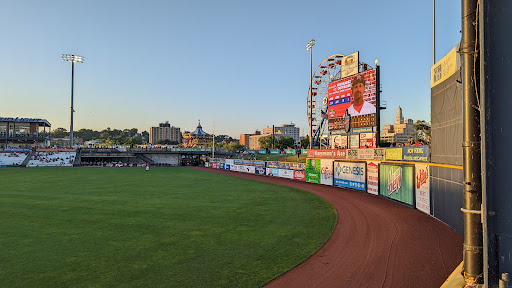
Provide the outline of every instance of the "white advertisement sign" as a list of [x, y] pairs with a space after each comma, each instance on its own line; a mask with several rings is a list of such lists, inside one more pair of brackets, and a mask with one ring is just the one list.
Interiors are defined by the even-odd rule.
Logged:
[[360, 142], [359, 139], [359, 134], [354, 134], [356, 135], [350, 135], [350, 147], [348, 148], [353, 149], [358, 149], [359, 147]]
[[334, 162], [334, 185], [337, 186], [366, 191], [366, 163], [364, 162], [353, 163], [349, 162]]
[[249, 173], [250, 173], [254, 174], [255, 172], [255, 167], [253, 166], [248, 166], [244, 165], [244, 171], [242, 172]]
[[358, 73], [359, 63], [358, 59], [359, 53], [359, 51], [345, 56], [342, 59], [341, 74], [341, 78], [342, 78], [353, 75]]
[[266, 168], [266, 175], [271, 176], [272, 176], [272, 170], [276, 168]]
[[240, 171], [240, 169], [241, 165], [232, 165], [231, 167], [231, 171]]
[[329, 145], [331, 149], [346, 149], [347, 147], [347, 135], [330, 135], [329, 138]]
[[416, 208], [421, 211], [430, 214], [430, 174], [428, 165], [420, 164], [415, 164], [415, 182], [416, 204]]
[[333, 164], [334, 160], [325, 159], [321, 159], [321, 176], [320, 183], [325, 185], [329, 185], [332, 186], [333, 184]]
[[293, 179], [294, 177], [293, 178], [294, 173], [293, 170], [283, 169], [279, 169], [279, 177]]
[[374, 161], [370, 161], [368, 162], [367, 163], [367, 192], [371, 194], [378, 195], [379, 193], [379, 169], [378, 171], [379, 166], [379, 162]]
[[232, 165], [234, 165], [234, 159], [226, 159], [225, 162], [225, 164]]

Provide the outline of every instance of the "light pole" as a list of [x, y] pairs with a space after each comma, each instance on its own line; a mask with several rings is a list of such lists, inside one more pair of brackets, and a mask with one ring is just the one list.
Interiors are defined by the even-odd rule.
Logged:
[[61, 55], [62, 61], [72, 62], [71, 67], [72, 67], [71, 74], [71, 107], [70, 128], [70, 146], [72, 149], [73, 145], [73, 111], [74, 113], [73, 104], [73, 98], [74, 78], [74, 63], [76, 62], [83, 63], [85, 57], [76, 55], [68, 54], [63, 54]]
[[312, 117], [313, 115], [313, 105], [312, 100], [313, 102], [312, 89], [312, 78], [313, 80], [312, 71], [312, 48], [314, 45], [315, 40], [313, 38], [306, 46], [306, 50], [310, 50], [310, 85], [309, 89], [310, 101], [309, 100], [310, 108], [310, 113], [309, 117], [310, 123], [310, 149], [313, 149], [313, 144], [312, 140], [313, 134], [313, 125], [312, 127], [313, 121]]

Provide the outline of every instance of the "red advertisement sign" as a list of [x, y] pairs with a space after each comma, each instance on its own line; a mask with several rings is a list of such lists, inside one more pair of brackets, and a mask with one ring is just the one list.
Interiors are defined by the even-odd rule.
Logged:
[[372, 162], [367, 162], [367, 192], [376, 195], [380, 194], [379, 193], [379, 177], [378, 162], [376, 162], [370, 161]]
[[218, 163], [212, 163], [212, 168], [218, 168]]
[[312, 149], [308, 149], [307, 154], [307, 158], [326, 159], [346, 159], [346, 149], [329, 150], [325, 149], [320, 150]]
[[375, 145], [376, 139], [376, 133], [360, 133], [360, 148], [374, 148], [376, 144]]
[[416, 164], [415, 170], [416, 176], [416, 183], [415, 187], [416, 191], [416, 208], [421, 211], [426, 212], [424, 213], [430, 214], [430, 179], [429, 166], [421, 164]]
[[306, 181], [306, 173], [307, 172], [303, 171], [294, 170], [294, 173], [293, 178], [297, 180]]

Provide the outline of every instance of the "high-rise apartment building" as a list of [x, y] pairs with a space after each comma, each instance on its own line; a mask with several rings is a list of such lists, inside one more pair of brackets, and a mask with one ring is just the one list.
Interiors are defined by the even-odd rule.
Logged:
[[415, 138], [414, 130], [413, 125], [413, 119], [404, 119], [401, 107], [397, 108], [397, 115], [395, 119], [395, 125], [385, 125], [380, 138], [381, 142], [394, 143], [407, 143], [409, 138]]
[[169, 121], [164, 122], [166, 123], [160, 123], [158, 127], [150, 127], [149, 132], [149, 143], [152, 144], [157, 144], [158, 141], [163, 140], [178, 141], [176, 142], [181, 143], [181, 137], [180, 128], [169, 125]]
[[261, 131], [256, 130], [253, 134], [240, 134], [240, 142], [239, 142], [241, 145], [249, 147], [250, 145], [250, 137], [256, 135], [261, 135]]
[[[282, 124], [282, 125], [278, 127], [278, 126], [274, 127], [274, 134], [275, 138], [278, 139], [282, 137], [288, 137], [293, 138], [296, 143], [300, 140], [300, 128], [294, 126], [296, 125], [292, 123], [290, 124]], [[263, 128], [263, 134], [265, 135], [272, 134], [272, 129], [273, 127], [265, 127], [267, 128]]]

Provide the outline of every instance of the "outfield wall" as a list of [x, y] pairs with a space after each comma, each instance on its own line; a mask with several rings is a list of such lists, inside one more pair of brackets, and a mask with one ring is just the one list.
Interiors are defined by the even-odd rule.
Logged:
[[463, 234], [463, 217], [460, 209], [462, 205], [462, 167], [433, 163], [429, 163], [429, 147], [425, 145], [393, 148], [323, 150], [309, 150], [305, 165], [301, 163], [266, 161], [254, 161], [235, 159], [227, 159], [211, 158], [206, 167], [229, 170], [239, 172], [265, 175], [271, 177], [279, 177], [348, 189], [383, 197], [421, 211], [434, 217], [447, 224], [459, 233]]

